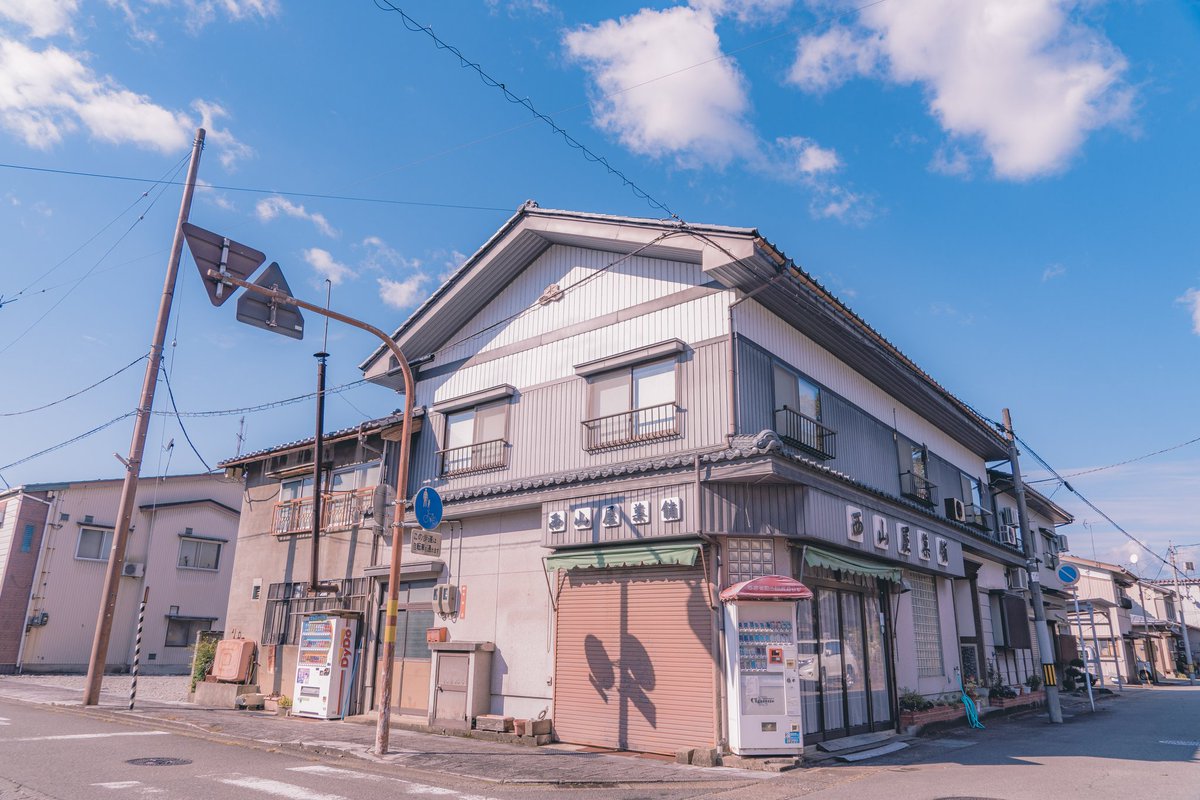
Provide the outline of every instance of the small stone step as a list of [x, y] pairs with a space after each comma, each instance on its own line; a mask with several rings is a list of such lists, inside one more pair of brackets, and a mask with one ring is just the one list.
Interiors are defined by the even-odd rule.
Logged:
[[481, 715], [476, 718], [476, 726], [477, 730], [503, 733], [512, 731], [514, 726], [514, 718], [510, 716], [492, 715]]
[[895, 741], [880, 747], [867, 750], [861, 750], [850, 753], [839, 754], [835, 757], [842, 762], [857, 762], [903, 750], [909, 747], [905, 742]]
[[851, 752], [856, 750], [874, 746], [891, 739], [895, 736], [895, 731], [883, 731], [872, 733], [862, 734], [819, 743], [817, 748], [826, 752], [835, 753]]

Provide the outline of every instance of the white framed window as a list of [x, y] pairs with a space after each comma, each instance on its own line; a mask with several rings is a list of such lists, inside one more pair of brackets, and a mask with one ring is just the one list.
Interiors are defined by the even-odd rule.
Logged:
[[677, 406], [677, 359], [671, 358], [615, 370], [590, 378], [588, 420], [585, 424], [588, 432], [588, 448], [595, 448], [678, 434]]
[[221, 547], [222, 543], [214, 541], [195, 538], [181, 537], [177, 567], [182, 568], [204, 570], [219, 570]]
[[330, 484], [332, 492], [351, 491], [374, 486], [379, 483], [380, 467], [379, 461], [336, 469], [332, 474]]
[[904, 576], [912, 588], [910, 593], [912, 608], [916, 660], [919, 676], [943, 676], [944, 672], [940, 618], [935, 578], [923, 573], [905, 571]]
[[447, 413], [445, 419], [444, 447], [442, 451], [442, 472], [445, 476], [503, 467], [506, 461], [507, 427], [510, 402], [507, 398], [499, 402], [488, 403]]
[[313, 480], [311, 475], [306, 477], [298, 478], [284, 481], [281, 486], [280, 501], [286, 501], [312, 497], [313, 489]]
[[821, 396], [819, 388], [796, 373], [776, 363], [773, 368], [775, 409], [788, 408], [818, 422], [821, 418]]
[[113, 531], [100, 529], [81, 527], [79, 533], [75, 558], [82, 560], [107, 561], [111, 550], [113, 535]]

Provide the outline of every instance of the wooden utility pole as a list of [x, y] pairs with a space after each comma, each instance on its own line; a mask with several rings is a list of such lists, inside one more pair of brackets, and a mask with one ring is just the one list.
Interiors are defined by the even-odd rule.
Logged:
[[205, 138], [205, 129], [198, 128], [195, 137], [178, 219], [168, 262], [168, 266], [138, 406], [122, 490], [102, 594], [83, 698], [83, 705], [96, 705], [99, 699], [131, 520], [161, 360], [184, 239], [182, 227], [189, 217], [200, 158]]

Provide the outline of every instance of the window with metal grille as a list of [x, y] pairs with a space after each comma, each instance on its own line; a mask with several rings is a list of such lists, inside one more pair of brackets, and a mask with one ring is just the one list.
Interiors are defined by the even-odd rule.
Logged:
[[905, 571], [905, 577], [912, 589], [910, 594], [912, 605], [917, 667], [919, 676], [939, 676], [944, 674], [944, 666], [939, 612], [935, 581], [933, 577], [920, 573]]
[[726, 544], [726, 563], [728, 582], [732, 584], [766, 575], [775, 574], [775, 566], [773, 540], [769, 538], [729, 538]]
[[340, 588], [335, 594], [308, 595], [308, 583], [291, 582], [270, 584], [269, 588], [261, 643], [265, 645], [292, 644], [297, 641], [302, 614], [338, 608], [364, 612], [371, 579], [365, 577], [331, 581]]

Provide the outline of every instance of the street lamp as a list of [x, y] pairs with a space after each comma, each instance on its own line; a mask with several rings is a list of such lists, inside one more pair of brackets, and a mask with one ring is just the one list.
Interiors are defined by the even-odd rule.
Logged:
[[183, 230], [213, 304], [220, 307], [239, 287], [251, 292], [239, 300], [237, 317], [240, 321], [294, 338], [303, 337], [303, 321], [298, 309], [304, 309], [366, 331], [378, 337], [391, 351], [404, 378], [404, 405], [395, 504], [392, 526], [392, 546], [384, 636], [384, 661], [381, 678], [383, 682], [376, 734], [375, 753], [381, 755], [388, 753], [392, 683], [398, 610], [398, 591], [402, 557], [403, 529], [410, 454], [411, 427], [414, 402], [414, 381], [407, 359], [395, 341], [381, 330], [363, 321], [293, 297], [278, 264], [273, 262], [254, 284], [246, 280], [266, 258], [259, 252], [219, 235], [190, 224], [183, 224]]

